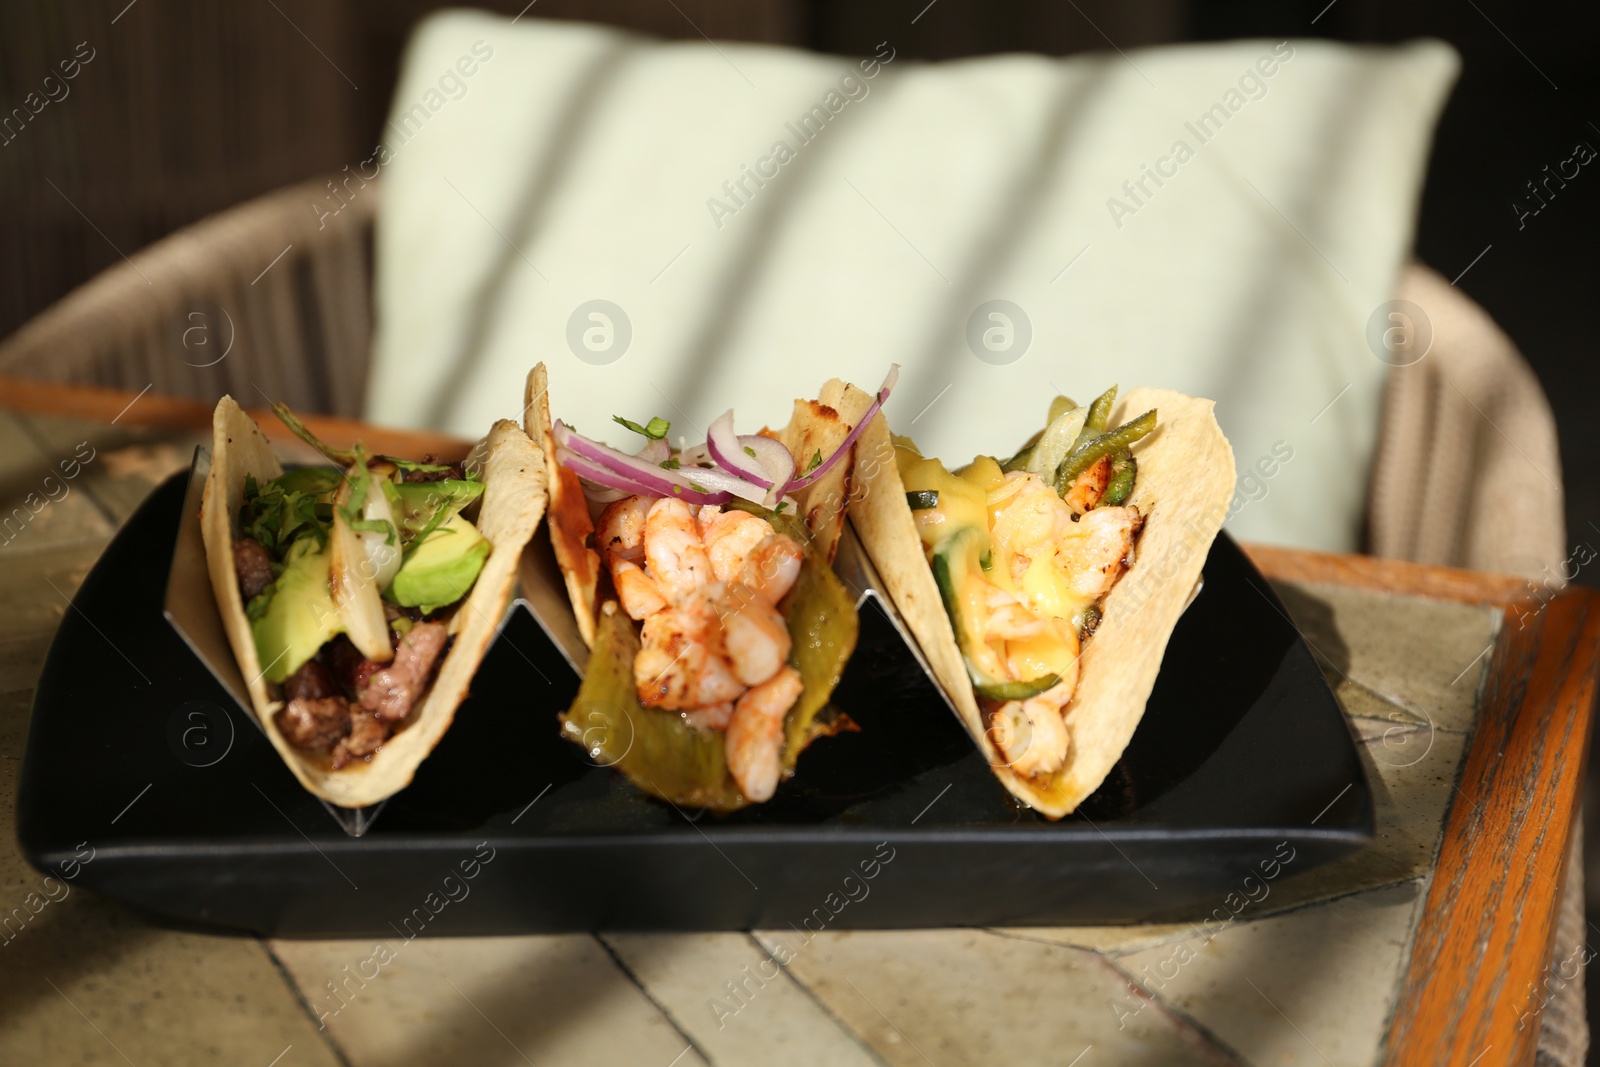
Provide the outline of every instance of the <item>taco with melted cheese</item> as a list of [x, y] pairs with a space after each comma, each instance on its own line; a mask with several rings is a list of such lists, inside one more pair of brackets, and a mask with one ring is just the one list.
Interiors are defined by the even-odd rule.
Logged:
[[351, 808], [369, 806], [403, 789], [446, 731], [504, 615], [515, 587], [518, 558], [545, 509], [545, 458], [514, 421], [498, 421], [462, 464], [419, 462], [372, 454], [361, 445], [337, 450], [317, 440], [286, 407], [274, 405], [280, 419], [327, 458], [331, 465], [284, 470], [257, 424], [227, 395], [215, 408], [213, 448], [200, 514], [208, 568], [219, 610], [260, 727], [303, 786], [325, 800]]
[[[1057, 397], [1044, 429], [1008, 458], [981, 456], [954, 470], [920, 452], [909, 438], [891, 437], [883, 417], [872, 419], [860, 441], [850, 516], [885, 586], [968, 730], [1009, 792], [1050, 818], [1064, 817], [1099, 787], [1128, 744], [1141, 718], [1171, 632], [1190, 598], [1234, 490], [1232, 450], [1214, 418], [1212, 402], [1161, 389], [1137, 388], [1118, 401], [1115, 386], [1088, 406]], [[847, 420], [868, 410], [872, 398], [849, 385], [830, 381], [821, 397]]]

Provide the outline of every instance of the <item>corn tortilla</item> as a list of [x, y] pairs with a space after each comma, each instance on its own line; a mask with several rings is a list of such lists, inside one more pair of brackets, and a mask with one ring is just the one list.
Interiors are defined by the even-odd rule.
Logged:
[[[986, 733], [981, 711], [906, 498], [886, 420], [879, 413], [857, 441], [856, 489], [848, 512], [888, 591], [966, 727], [1007, 790], [1051, 819], [1069, 814], [1102, 783], [1133, 736], [1150, 695], [1170, 636], [1189, 599], [1233, 494], [1235, 474], [1232, 450], [1214, 418], [1212, 402], [1163, 389], [1139, 388], [1119, 399], [1108, 424], [1115, 426], [1153, 408], [1159, 411], [1157, 430], [1133, 448], [1139, 467], [1131, 503], [1146, 518], [1132, 564], [1105, 598], [1101, 623], [1080, 654], [1078, 686], [1064, 716], [1071, 746], [1066, 764], [1053, 775], [1026, 779], [1009, 768]], [[830, 381], [821, 395], [849, 420], [863, 414], [873, 397], [852, 386]]]
[[447, 730], [512, 598], [519, 556], [543, 514], [547, 501], [543, 453], [513, 421], [499, 420], [474, 452], [482, 457], [483, 492], [476, 525], [493, 549], [451, 624], [455, 636], [430, 685], [403, 727], [370, 757], [333, 772], [324, 759], [291, 746], [276, 727], [275, 714], [284, 706], [267, 685], [238, 585], [231, 542], [248, 475], [261, 484], [282, 474], [282, 467], [259, 427], [230, 396], [224, 396], [214, 411], [212, 459], [202, 501], [201, 524], [212, 585], [228, 637], [246, 681], [255, 719], [304, 788], [329, 802], [352, 808], [369, 806], [402, 790]]

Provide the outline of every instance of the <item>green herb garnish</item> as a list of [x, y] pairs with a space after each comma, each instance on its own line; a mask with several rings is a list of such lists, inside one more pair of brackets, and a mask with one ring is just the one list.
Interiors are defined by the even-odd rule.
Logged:
[[665, 438], [670, 428], [670, 422], [658, 417], [652, 417], [648, 423], [644, 425], [639, 424], [618, 416], [614, 416], [613, 421], [634, 432], [642, 435], [652, 440], [660, 440]]
[[338, 472], [317, 468], [291, 470], [277, 479], [262, 484], [247, 475], [239, 519], [241, 534], [258, 542], [276, 559], [281, 559], [293, 542], [303, 536], [314, 536], [320, 549], [326, 545], [333, 511], [328, 498], [340, 480]]

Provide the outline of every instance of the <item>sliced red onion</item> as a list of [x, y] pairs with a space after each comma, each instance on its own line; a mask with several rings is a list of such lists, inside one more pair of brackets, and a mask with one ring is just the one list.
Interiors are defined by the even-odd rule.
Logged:
[[754, 451], [747, 454], [743, 449], [742, 441], [734, 432], [733, 421], [734, 411], [730, 409], [710, 423], [706, 444], [710, 455], [715, 462], [732, 473], [765, 489], [770, 489], [776, 480], [768, 476]]
[[609, 504], [624, 499], [633, 494], [620, 490], [608, 488], [580, 478], [581, 489], [586, 499], [592, 502], [602, 504]]
[[670, 457], [670, 447], [665, 439], [651, 439], [635, 455], [641, 460], [659, 465]]
[[866, 426], [879, 411], [897, 381], [899, 365], [893, 363], [873, 402], [832, 455], [825, 458], [819, 466], [800, 477], [790, 480], [782, 491], [787, 494], [805, 489], [826, 475], [831, 469], [851, 448]]
[[[664, 478], [659, 480], [644, 478], [636, 480], [563, 447], [558, 451], [557, 459], [560, 464], [578, 474], [580, 478], [607, 488], [620, 490], [626, 495], [653, 497], [675, 497], [696, 505], [727, 503], [732, 494], [724, 492], [703, 492], [680, 486]], [[669, 472], [659, 471], [663, 476]]]
[[767, 490], [727, 471], [723, 470], [693, 467], [674, 472], [684, 476], [685, 481], [716, 493], [724, 493], [756, 503], [762, 502], [767, 494]]
[[782, 486], [794, 475], [796, 467], [795, 459], [781, 441], [762, 435], [744, 435], [737, 438], [741, 446], [754, 452], [763, 472], [773, 485]]
[[[621, 495], [675, 497], [696, 505], [722, 504], [735, 497], [770, 506], [825, 477], [854, 443], [886, 401], [898, 378], [898, 364], [893, 365], [869, 408], [834, 453], [800, 477], [795, 477], [796, 460], [779, 440], [761, 435], [734, 435], [731, 409], [712, 423], [706, 443], [684, 447], [678, 455], [678, 469], [662, 467], [672, 453], [664, 440], [651, 440], [636, 454], [629, 454], [582, 436], [557, 419], [553, 428], [558, 462], [578, 474], [590, 500], [615, 500]], [[718, 463], [718, 467], [700, 466], [708, 462]]]
[[678, 456], [681, 466], [685, 468], [714, 462], [711, 456], [706, 444], [702, 443], [687, 446], [682, 449]]
[[611, 475], [597, 477], [585, 471], [579, 471], [580, 475], [610, 488], [626, 489], [641, 495], [677, 497], [697, 504], [725, 502], [730, 495], [753, 501], [761, 501], [766, 491], [726, 471], [699, 468], [669, 470], [586, 438], [558, 420], [552, 429], [558, 447], [590, 461], [595, 469]]

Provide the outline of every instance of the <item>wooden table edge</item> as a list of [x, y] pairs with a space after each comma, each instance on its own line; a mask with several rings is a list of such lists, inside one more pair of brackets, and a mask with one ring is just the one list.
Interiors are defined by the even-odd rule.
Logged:
[[1583, 790], [1597, 681], [1600, 677], [1600, 593], [1569, 587], [1533, 613], [1517, 606], [1505, 607], [1474, 730], [1451, 801], [1437, 860], [1386, 1040], [1385, 1064], [1533, 1064], [1537, 1048], [1540, 1018], [1554, 986], [1546, 982], [1563, 899], [1564, 871]]
[[[1401, 561], [1244, 543], [1246, 554], [1270, 580], [1333, 585], [1499, 608], [1503, 612], [1479, 719], [1462, 768], [1386, 1043], [1384, 1064], [1471, 1063], [1493, 1048], [1495, 1063], [1532, 1064], [1537, 1044], [1540, 977], [1549, 961], [1560, 909], [1562, 876], [1582, 789], [1595, 690], [1600, 676], [1600, 594], [1576, 588], [1558, 592], [1515, 577]], [[0, 408], [150, 429], [204, 430], [210, 423], [212, 404], [190, 399], [0, 377]], [[451, 460], [464, 456], [469, 443], [451, 435], [423, 431], [389, 430], [348, 419], [309, 415], [303, 420], [319, 436], [339, 445], [360, 437], [376, 450], [404, 455], [430, 452]], [[1535, 794], [1507, 809], [1505, 782], [1535, 782]], [[271, 439], [293, 439], [270, 414], [253, 412]], [[1508, 903], [1511, 875], [1520, 869], [1534, 882]]]
[[[162, 395], [0, 376], [0, 408], [31, 416], [36, 415], [83, 419], [133, 429], [205, 432], [211, 425], [214, 402]], [[472, 443], [452, 434], [434, 431], [385, 428], [357, 420], [323, 415], [303, 414], [301, 419], [316, 436], [336, 447], [345, 447], [359, 439], [375, 452], [419, 459], [430, 452], [445, 463], [465, 458]], [[237, 397], [272, 442], [283, 444], [299, 440], [263, 406], [264, 398]]]

